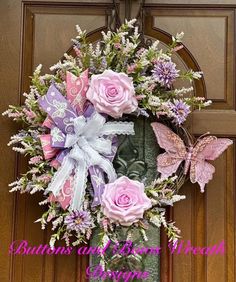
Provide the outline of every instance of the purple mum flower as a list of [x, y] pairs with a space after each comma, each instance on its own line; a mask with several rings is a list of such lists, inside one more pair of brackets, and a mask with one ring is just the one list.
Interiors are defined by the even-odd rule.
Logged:
[[67, 229], [72, 230], [76, 230], [74, 231], [85, 233], [85, 230], [91, 227], [92, 225], [91, 218], [89, 213], [85, 211], [73, 211], [68, 215], [66, 216], [64, 222], [67, 226]]
[[190, 106], [185, 103], [181, 100], [174, 100], [174, 103], [169, 103], [170, 108], [174, 115], [173, 117], [175, 122], [180, 125], [181, 124], [185, 121], [188, 115], [191, 111], [190, 110]]
[[157, 60], [154, 66], [153, 73], [153, 75], [154, 79], [162, 85], [160, 86], [165, 86], [169, 88], [170, 88], [174, 81], [179, 75], [179, 73], [178, 75], [179, 70], [176, 70], [176, 64], [171, 61], [158, 60], [158, 62]]

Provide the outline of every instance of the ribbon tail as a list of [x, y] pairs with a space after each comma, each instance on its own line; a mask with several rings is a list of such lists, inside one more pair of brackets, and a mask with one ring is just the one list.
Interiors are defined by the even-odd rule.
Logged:
[[54, 175], [51, 182], [48, 187], [45, 191], [44, 194], [51, 192], [56, 196], [58, 195], [64, 184], [71, 174], [74, 167], [74, 160], [68, 156], [64, 158], [64, 159], [61, 166], [60, 167]]
[[99, 130], [99, 134], [100, 136], [107, 135], [133, 135], [135, 134], [134, 127], [134, 123], [132, 122], [107, 122], [107, 124], [106, 122], [100, 131]]
[[117, 179], [117, 175], [111, 162], [104, 158], [102, 156], [100, 162], [98, 166], [90, 166], [89, 170], [91, 177], [91, 181], [93, 186], [94, 192], [94, 197], [92, 205], [92, 207], [96, 206], [100, 204], [101, 204], [101, 197], [103, 193], [104, 189], [105, 182], [104, 179], [104, 171], [107, 175], [109, 180], [109, 182], [113, 182]]
[[85, 161], [82, 160], [77, 163], [77, 166], [75, 170], [74, 183], [74, 191], [73, 196], [71, 200], [70, 210], [80, 210], [82, 207], [82, 203], [83, 203], [86, 186], [88, 170], [88, 167]]
[[109, 182], [114, 182], [117, 177], [117, 175], [111, 162], [105, 158], [101, 157], [99, 164], [99, 165], [89, 167], [89, 171], [91, 176], [91, 181], [93, 186], [94, 192], [94, 196], [92, 204], [92, 208], [101, 204], [101, 197], [103, 193], [105, 186], [104, 175], [104, 171], [107, 175], [109, 180]]
[[[91, 206], [93, 207], [97, 206], [101, 204], [101, 198], [104, 191], [105, 186], [104, 173], [101, 168], [98, 167], [100, 166], [91, 166], [89, 169], [91, 180], [93, 186], [94, 194], [93, 201]], [[115, 135], [112, 139], [112, 152], [111, 154], [106, 156], [107, 159], [111, 162], [112, 162], [115, 156], [117, 149], [118, 144], [118, 140], [116, 136]]]
[[91, 166], [89, 169], [89, 171], [94, 192], [93, 201], [91, 206], [93, 207], [97, 206], [101, 204], [101, 197], [104, 191], [105, 185], [104, 176], [104, 172], [97, 166]]
[[117, 176], [117, 175], [113, 166], [111, 162], [103, 157], [101, 157], [101, 159], [99, 163], [99, 167], [107, 174], [109, 181], [110, 182], [114, 182], [116, 180]]

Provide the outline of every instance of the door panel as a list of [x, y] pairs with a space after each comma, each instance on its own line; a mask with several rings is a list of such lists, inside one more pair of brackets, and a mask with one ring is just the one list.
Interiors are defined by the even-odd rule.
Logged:
[[[111, 3], [100, 4], [84, 3], [72, 3], [66, 0], [62, 3], [46, 2], [1, 1], [0, 6], [1, 16], [5, 15], [0, 25], [1, 31], [5, 36], [2, 40], [3, 44], [1, 54], [1, 67], [2, 88], [1, 113], [6, 109], [8, 104], [17, 104], [22, 102], [22, 91], [28, 91], [30, 81], [29, 77], [37, 64], [41, 63], [45, 66], [43, 71], [48, 72], [48, 67], [56, 63], [71, 46], [71, 39], [76, 35], [75, 24], [79, 24], [84, 29], [90, 31], [107, 29], [108, 17], [111, 12]], [[42, 215], [43, 209], [37, 203], [42, 200], [41, 195], [30, 196], [9, 193], [7, 185], [20, 173], [26, 169], [26, 164], [23, 158], [16, 156], [6, 145], [10, 137], [17, 129], [15, 125], [5, 118], [1, 118], [1, 123], [4, 128], [1, 141], [1, 151], [7, 162], [1, 160], [1, 181], [2, 185], [1, 194], [1, 200], [5, 203], [1, 208], [1, 240], [0, 281], [48, 281], [85, 281], [85, 270], [88, 263], [88, 257], [70, 256], [18, 256], [12, 257], [8, 256], [8, 249], [11, 241], [26, 239], [30, 246], [49, 243], [49, 231], [42, 231], [40, 225], [33, 222]], [[96, 38], [96, 32], [91, 39]]]
[[[199, 67], [204, 73], [204, 79], [201, 86], [195, 84], [195, 95], [212, 99], [213, 103], [207, 110], [193, 112], [191, 120], [191, 130], [196, 137], [208, 131], [218, 136], [225, 137], [231, 137], [235, 141], [236, 131], [235, 106], [235, 25], [235, 12], [236, 6], [166, 5], [156, 5], [150, 6], [146, 5], [146, 17], [145, 26], [146, 34], [157, 38], [167, 43], [171, 39], [170, 34], [175, 34], [183, 30], [186, 34], [184, 41], [185, 47], [179, 53], [182, 60], [190, 67], [197, 70]], [[183, 241], [191, 240], [193, 246], [211, 246], [224, 240], [226, 248], [225, 255], [204, 257], [205, 256], [177, 255], [170, 258], [169, 276], [175, 281], [220, 281], [235, 281], [235, 150], [235, 143], [234, 145], [215, 162], [216, 172], [213, 180], [207, 185], [206, 194], [201, 194], [197, 185], [187, 183], [181, 191], [188, 196], [186, 200], [176, 204], [172, 211], [172, 217], [181, 230]], [[189, 55], [195, 59], [191, 63], [189, 60]]]

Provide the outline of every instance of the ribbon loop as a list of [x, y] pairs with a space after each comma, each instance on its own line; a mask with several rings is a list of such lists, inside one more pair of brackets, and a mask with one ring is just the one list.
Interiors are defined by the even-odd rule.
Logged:
[[85, 128], [86, 129], [84, 133], [84, 135], [88, 138], [95, 137], [93, 136], [98, 136], [98, 134], [103, 127], [106, 121], [105, 117], [104, 117], [97, 112], [94, 112], [90, 118], [88, 118], [87, 124]]
[[[92, 172], [96, 170], [101, 170], [106, 173], [110, 182], [113, 182], [117, 177], [115, 170], [112, 163], [112, 157], [113, 152], [112, 147], [111, 137], [117, 134], [134, 134], [134, 126], [132, 122], [107, 122], [104, 116], [95, 111], [89, 116], [77, 116], [74, 110], [68, 102], [54, 86], [50, 86], [49, 90], [45, 97], [39, 99], [39, 103], [43, 109], [47, 112], [55, 124], [52, 130], [55, 145], [58, 148], [63, 148], [66, 153], [60, 167], [54, 175], [52, 181], [44, 193], [52, 192], [56, 197], [59, 193], [66, 181], [73, 174], [73, 194], [70, 205], [70, 209], [75, 210], [81, 209], [85, 192], [88, 171]], [[96, 203], [99, 203], [101, 195], [96, 195]], [[105, 181], [101, 171], [100, 175], [101, 177], [100, 181]]]
[[86, 125], [86, 121], [85, 117], [81, 116], [78, 117], [73, 120], [74, 130], [76, 135], [78, 136], [82, 134], [85, 131], [86, 127], [85, 129]]
[[99, 152], [100, 154], [105, 155], [110, 155], [112, 152], [112, 141], [108, 139], [102, 138], [98, 138], [90, 140], [90, 146], [95, 150]]

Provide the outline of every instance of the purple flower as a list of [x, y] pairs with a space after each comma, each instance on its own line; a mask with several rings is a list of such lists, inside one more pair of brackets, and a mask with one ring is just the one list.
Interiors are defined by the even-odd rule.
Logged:
[[174, 103], [169, 102], [169, 106], [171, 110], [174, 115], [173, 114], [174, 120], [175, 122], [180, 125], [181, 124], [185, 121], [188, 115], [191, 111], [190, 112], [190, 107], [181, 100], [174, 100]]
[[178, 74], [179, 70], [176, 70], [176, 64], [171, 61], [157, 60], [155, 63], [153, 71], [153, 76], [155, 80], [161, 84], [161, 86], [165, 86], [169, 88], [170, 88], [175, 79], [180, 75]]
[[74, 231], [85, 233], [86, 229], [90, 228], [92, 225], [92, 223], [91, 218], [89, 213], [85, 211], [73, 211], [68, 215], [66, 216], [64, 222], [67, 226], [67, 229], [72, 230], [76, 230]]
[[101, 66], [102, 68], [106, 69], [107, 67], [107, 62], [105, 57], [102, 57]]

